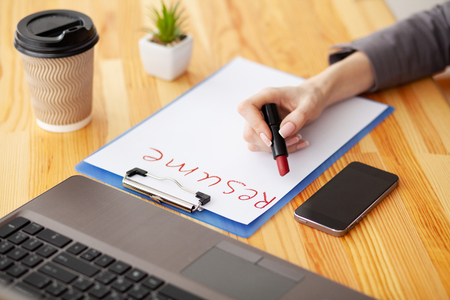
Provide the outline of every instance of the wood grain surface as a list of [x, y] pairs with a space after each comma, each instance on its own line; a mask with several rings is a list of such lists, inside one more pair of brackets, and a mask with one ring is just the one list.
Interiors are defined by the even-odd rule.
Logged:
[[[141, 65], [137, 42], [145, 33], [142, 29], [150, 26], [149, 10], [152, 5], [159, 5], [159, 1], [117, 0], [0, 0], [0, 217], [5, 215], [75, 173], [75, 165], [103, 145], [170, 102], [237, 56], [243, 57], [306, 78], [318, 73], [328, 66], [327, 57], [331, 45], [356, 39], [393, 23], [395, 19], [382, 0], [184, 0], [182, 4], [188, 16], [186, 30], [194, 36], [194, 53], [187, 73], [171, 83], [147, 75]], [[432, 79], [427, 78], [401, 87], [365, 95], [369, 98], [394, 106], [395, 112], [268, 221], [250, 239], [235, 238], [378, 299], [450, 299], [450, 107]], [[73, 133], [59, 134], [46, 132], [37, 127], [19, 54], [13, 46], [15, 28], [20, 19], [32, 13], [49, 9], [71, 9], [85, 13], [92, 18], [101, 37], [95, 48], [93, 104], [93, 121], [85, 128]], [[295, 222], [293, 218], [293, 210], [350, 162], [357, 160], [399, 174], [400, 186], [344, 238], [336, 238]]]

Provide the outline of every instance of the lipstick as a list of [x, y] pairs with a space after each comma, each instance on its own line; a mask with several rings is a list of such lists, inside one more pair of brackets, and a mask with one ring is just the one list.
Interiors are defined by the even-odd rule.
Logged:
[[287, 159], [288, 153], [286, 144], [284, 139], [279, 133], [281, 121], [279, 114], [278, 109], [275, 103], [271, 103], [263, 105], [262, 110], [263, 116], [265, 121], [268, 125], [271, 131], [272, 135], [272, 144], [271, 146], [273, 157], [276, 160], [279, 172], [281, 176], [285, 175], [290, 171]]

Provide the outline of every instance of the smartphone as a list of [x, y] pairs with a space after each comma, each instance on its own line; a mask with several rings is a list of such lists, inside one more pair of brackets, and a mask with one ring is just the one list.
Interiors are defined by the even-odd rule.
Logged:
[[359, 162], [353, 162], [348, 165], [335, 176], [314, 194], [295, 210], [294, 217], [296, 221], [335, 236], [343, 236], [347, 233], [365, 216], [393, 190], [398, 186], [399, 177], [396, 175]]

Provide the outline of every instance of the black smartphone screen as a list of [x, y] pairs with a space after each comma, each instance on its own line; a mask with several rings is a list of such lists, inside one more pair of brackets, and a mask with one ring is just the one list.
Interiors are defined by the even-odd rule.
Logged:
[[388, 172], [357, 162], [352, 162], [326, 184], [299, 207], [295, 212], [296, 215], [303, 218], [325, 226], [335, 230], [345, 230], [348, 226], [365, 212], [374, 202], [383, 200], [379, 199], [398, 182], [398, 176]]

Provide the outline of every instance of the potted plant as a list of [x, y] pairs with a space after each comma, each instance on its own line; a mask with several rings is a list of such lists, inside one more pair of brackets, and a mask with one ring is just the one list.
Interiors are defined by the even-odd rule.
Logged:
[[151, 17], [154, 23], [155, 30], [150, 30], [150, 32], [139, 40], [139, 47], [141, 60], [147, 73], [165, 80], [170, 81], [174, 80], [185, 72], [187, 68], [192, 55], [193, 41], [192, 35], [186, 34], [182, 31], [182, 26], [184, 21], [183, 14], [184, 11], [179, 9], [180, 1], [168, 8], [161, 0], [162, 8], [160, 12], [155, 8], [152, 9]]

